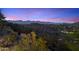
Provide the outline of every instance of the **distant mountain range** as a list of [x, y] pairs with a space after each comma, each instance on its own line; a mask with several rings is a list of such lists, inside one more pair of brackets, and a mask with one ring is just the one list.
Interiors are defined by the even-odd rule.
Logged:
[[7, 21], [15, 24], [29, 24], [33, 23], [44, 24], [63, 24], [61, 23], [51, 22], [47, 22], [35, 21], [21, 21], [23, 20], [13, 21], [9, 20]]

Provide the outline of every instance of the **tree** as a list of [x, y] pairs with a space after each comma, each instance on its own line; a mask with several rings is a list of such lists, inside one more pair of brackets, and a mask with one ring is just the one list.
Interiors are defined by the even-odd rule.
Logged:
[[0, 9], [0, 20], [6, 19], [5, 18], [5, 17], [2, 13]]

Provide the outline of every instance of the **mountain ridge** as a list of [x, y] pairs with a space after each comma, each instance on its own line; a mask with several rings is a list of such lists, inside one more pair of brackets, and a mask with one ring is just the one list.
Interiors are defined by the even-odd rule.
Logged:
[[[15, 21], [11, 20], [6, 20], [9, 22], [16, 24], [29, 24], [33, 23], [44, 24], [74, 24], [72, 23], [68, 23], [56, 22], [48, 22], [36, 21], [25, 21], [19, 20]], [[74, 23], [79, 23], [77, 22], [76, 22]]]

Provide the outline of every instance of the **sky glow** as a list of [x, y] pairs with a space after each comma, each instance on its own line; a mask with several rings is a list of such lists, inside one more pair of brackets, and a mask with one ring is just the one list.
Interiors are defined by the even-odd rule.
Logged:
[[10, 20], [17, 21], [17, 20], [28, 21], [28, 20], [31, 21], [37, 21], [50, 22], [67, 22], [68, 23], [79, 22], [79, 9], [77, 8], [1, 8], [2, 13], [3, 13], [6, 18], [6, 20]]

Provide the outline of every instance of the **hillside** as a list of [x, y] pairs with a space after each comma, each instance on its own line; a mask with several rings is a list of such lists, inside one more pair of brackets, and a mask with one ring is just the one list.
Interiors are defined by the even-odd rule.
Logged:
[[[19, 50], [24, 50], [22, 51], [29, 50], [37, 50], [35, 51], [40, 50], [48, 50], [46, 46], [45, 40], [41, 37], [37, 36], [38, 35], [34, 32], [29, 30], [26, 30], [30, 28], [27, 28], [25, 31], [23, 27], [17, 24], [10, 23], [6, 21], [1, 20], [0, 23], [1, 24], [0, 29], [0, 50], [9, 50], [7, 51], [11, 50], [10, 51], [14, 50], [18, 51]], [[16, 28], [17, 27], [19, 28]], [[39, 38], [36, 38], [37, 37]]]

